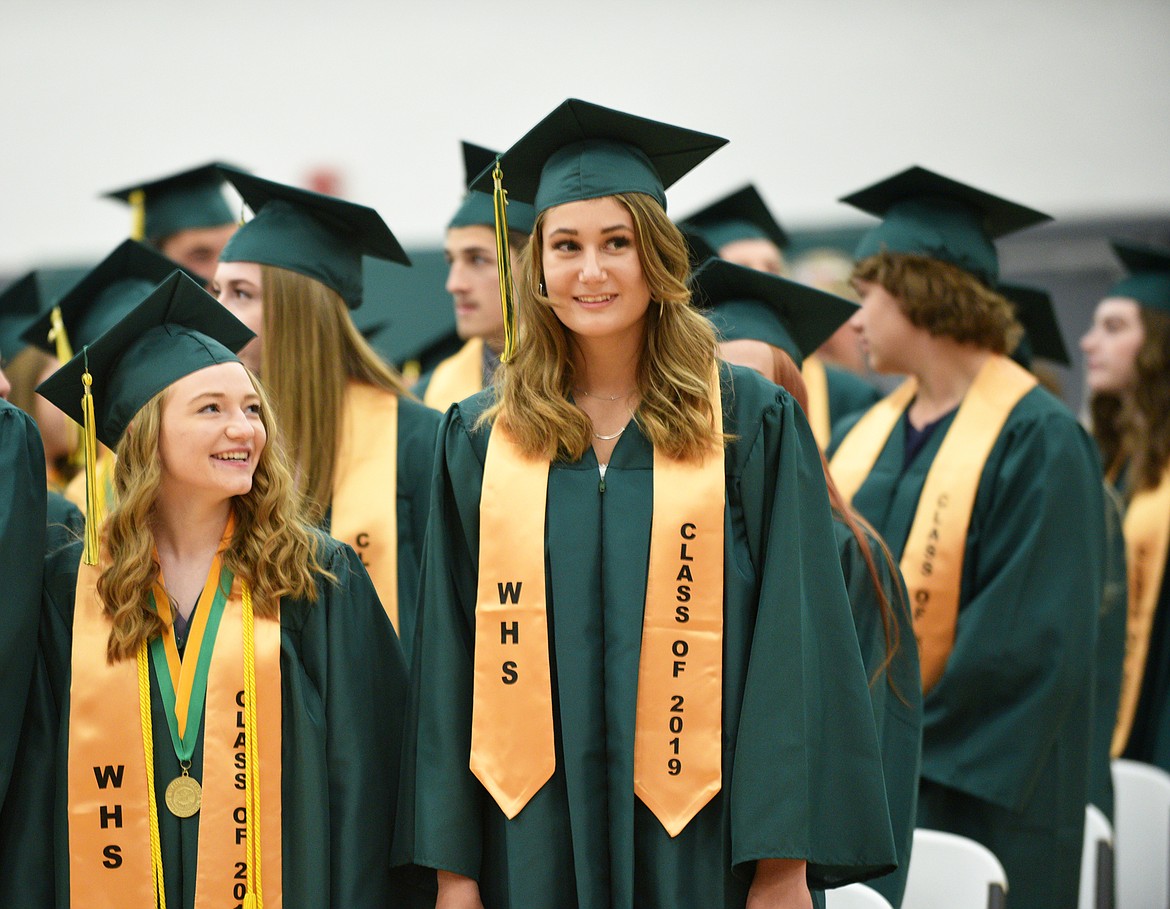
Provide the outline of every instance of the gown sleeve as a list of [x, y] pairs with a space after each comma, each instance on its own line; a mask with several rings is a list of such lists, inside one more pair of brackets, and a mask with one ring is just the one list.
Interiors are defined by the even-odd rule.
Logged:
[[798, 858], [807, 861], [810, 887], [823, 888], [888, 872], [895, 866], [895, 854], [872, 706], [843, 578], [818, 451], [804, 415], [785, 392], [765, 413], [759, 437], [742, 469], [742, 501], [764, 501], [760, 526], [747, 529], [762, 542], [757, 562], [761, 577], [757, 610], [744, 686], [731, 796], [731, 856], [734, 867], [762, 858]]
[[953, 647], [942, 678], [924, 700], [924, 718], [930, 744], [924, 755], [922, 776], [1013, 811], [1023, 811], [1071, 711], [1085, 711], [1103, 579], [1105, 545], [1103, 488], [1097, 456], [1088, 437], [1068, 413], [1051, 412], [1006, 429], [1005, 447], [999, 465], [987, 464], [995, 478], [983, 504], [977, 499], [965, 558], [975, 560], [975, 571], [964, 570], [964, 588]]

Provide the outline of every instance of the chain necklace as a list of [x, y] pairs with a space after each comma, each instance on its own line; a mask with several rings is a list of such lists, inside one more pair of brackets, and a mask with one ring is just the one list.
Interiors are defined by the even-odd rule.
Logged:
[[613, 395], [604, 395], [594, 394], [589, 392], [583, 388], [573, 388], [574, 392], [578, 392], [587, 397], [596, 399], [607, 400], [612, 402], [621, 399], [629, 398], [634, 393], [633, 389], [623, 394]]
[[[629, 422], [628, 422], [614, 433], [608, 434], [602, 434], [595, 431], [592, 433], [596, 439], [604, 441], [611, 441], [621, 436], [625, 431], [628, 428]], [[629, 420], [632, 420], [634, 416], [632, 410], [629, 413]]]

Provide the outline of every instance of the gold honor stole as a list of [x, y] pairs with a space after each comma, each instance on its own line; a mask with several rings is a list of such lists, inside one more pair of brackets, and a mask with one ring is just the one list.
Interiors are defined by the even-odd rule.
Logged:
[[[655, 451], [653, 521], [637, 695], [634, 765], [634, 790], [673, 838], [721, 788], [722, 651], [725, 481], [723, 448], [720, 443], [700, 464], [674, 461]], [[474, 685], [470, 768], [509, 819], [515, 816], [554, 773], [555, 759], [545, 581], [545, 517], [549, 463], [524, 454], [503, 426], [495, 424], [489, 441], [480, 506], [480, 541], [474, 664]], [[717, 378], [712, 392], [715, 426], [723, 428]]]
[[[185, 740], [197, 735], [200, 710], [204, 716], [204, 744], [195, 909], [250, 906], [278, 909], [282, 904], [280, 620], [256, 620], [252, 655], [244, 647], [245, 620], [239, 584], [232, 583], [231, 572], [221, 571], [217, 555], [200, 601], [183, 661], [179, 663], [169, 624], [163, 635], [164, 658], [154, 660], [173, 732]], [[146, 655], [109, 664], [106, 655], [111, 625], [96, 591], [102, 567], [80, 564], [74, 615], [68, 751], [68, 811], [71, 905], [97, 908], [166, 907], [162, 874], [155, 880], [155, 866], [162, 863], [154, 801], [153, 737], [144, 737], [143, 726], [150, 728], [149, 680]], [[260, 855], [249, 848], [247, 806], [250, 799], [260, 820]], [[245, 704], [245, 657], [254, 659], [256, 705]], [[246, 742], [244, 716], [254, 706], [258, 742]], [[259, 778], [259, 792], [246, 792], [246, 776]], [[198, 688], [206, 684], [205, 703], [197, 701]], [[257, 883], [263, 868], [263, 897]], [[171, 843], [170, 854], [177, 855], [178, 843]], [[245, 772], [254, 758], [254, 773]]]
[[830, 441], [831, 431], [831, 419], [829, 405], [829, 393], [826, 369], [822, 361], [814, 355], [805, 358], [801, 371], [808, 392], [809, 412], [807, 416], [815, 440], [822, 451], [826, 449]]
[[1164, 577], [1164, 571], [1170, 548], [1170, 466], [1164, 471], [1158, 486], [1135, 494], [1127, 509], [1123, 524], [1128, 575], [1128, 602], [1127, 639], [1119, 711], [1112, 744], [1112, 755], [1117, 758], [1124, 749], [1129, 738], [1143, 681], [1151, 631]]
[[[967, 535], [977, 491], [986, 461], [1013, 408], [1037, 384], [1034, 377], [1004, 356], [989, 356], [968, 390], [928, 472], [900, 564], [911, 598], [915, 634], [918, 640], [924, 693], [929, 692], [941, 677], [954, 644]], [[844, 499], [849, 503], [865, 481], [918, 388], [911, 378], [869, 410], [843, 440], [830, 465], [832, 475]]]
[[367, 570], [385, 610], [397, 633], [399, 628], [397, 498], [398, 398], [394, 393], [365, 383], [351, 382], [347, 388], [341, 432], [335, 468], [330, 531], [333, 537], [353, 547]]
[[477, 337], [471, 339], [455, 354], [439, 363], [432, 374], [424, 395], [423, 401], [427, 406], [444, 412], [449, 406], [483, 390], [483, 339]]

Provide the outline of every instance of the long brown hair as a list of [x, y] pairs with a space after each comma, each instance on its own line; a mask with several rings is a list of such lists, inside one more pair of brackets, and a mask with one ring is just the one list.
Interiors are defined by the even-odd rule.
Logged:
[[1145, 336], [1135, 356], [1133, 388], [1122, 396], [1096, 395], [1090, 405], [1093, 418], [1093, 429], [1107, 469], [1116, 467], [1128, 456], [1129, 464], [1126, 495], [1157, 487], [1170, 461], [1170, 314], [1143, 307], [1139, 310]]
[[347, 384], [354, 379], [410, 398], [404, 379], [378, 356], [358, 331], [341, 296], [317, 280], [283, 268], [261, 264], [263, 305], [261, 374], [276, 409], [277, 420], [293, 460], [295, 476], [313, 523], [321, 521], [331, 502]]
[[[891, 577], [898, 578], [900, 573], [884, 540], [876, 531], [843, 497], [833, 481], [824, 453], [818, 449], [831, 508], [836, 516], [846, 525], [858, 544], [875, 592], [885, 640], [885, 658], [872, 674], [870, 684], [874, 684], [888, 668], [901, 644], [899, 626], [894, 610], [899, 609], [905, 612], [909, 607], [899, 587], [895, 587], [899, 603], [893, 604], [887, 594], [878, 571], [870, 537], [878, 544], [881, 558], [885, 561]], [[799, 368], [787, 353], [772, 346], [776, 382], [789, 391], [805, 413], [809, 410], [808, 390]], [[902, 697], [891, 677], [887, 676], [889, 685], [896, 695]]]
[[[113, 626], [106, 649], [111, 663], [134, 656], [141, 645], [162, 632], [162, 620], [150, 607], [150, 593], [161, 571], [154, 555], [153, 516], [163, 470], [158, 448], [166, 389], [141, 408], [116, 448], [113, 505], [102, 527], [103, 550], [110, 562], [98, 579], [97, 590]], [[252, 588], [257, 617], [276, 617], [280, 598], [288, 596], [315, 601], [318, 595], [314, 575], [332, 576], [319, 564], [315, 540], [301, 518], [301, 504], [282, 445], [275, 430], [267, 397], [257, 379], [248, 373], [261, 400], [261, 419], [267, 431], [267, 441], [258, 459], [250, 492], [232, 499], [236, 522], [231, 544], [224, 552], [223, 564]]]
[[[638, 365], [637, 388], [641, 399], [634, 418], [655, 448], [674, 458], [694, 460], [725, 440], [720, 430], [714, 426], [709, 390], [716, 354], [715, 334], [709, 323], [694, 309], [686, 283], [689, 267], [686, 241], [656, 201], [642, 193], [626, 193], [612, 196], [631, 213], [639, 258], [651, 296], [643, 349]], [[588, 416], [568, 400], [574, 381], [570, 332], [559, 320], [549, 298], [540, 292], [543, 279], [542, 247], [545, 213], [541, 213], [521, 259], [517, 303], [520, 330], [516, 354], [511, 362], [502, 366], [496, 377], [497, 403], [482, 415], [480, 424], [500, 419], [526, 453], [543, 457], [577, 461], [592, 443], [594, 429]]]

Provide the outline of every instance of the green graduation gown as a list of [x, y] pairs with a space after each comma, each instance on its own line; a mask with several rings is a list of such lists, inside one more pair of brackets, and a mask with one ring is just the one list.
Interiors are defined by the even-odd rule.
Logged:
[[[990, 847], [1006, 868], [1012, 909], [1076, 905], [1085, 806], [1087, 802], [1097, 622], [1103, 584], [1105, 541], [1103, 492], [1098, 458], [1091, 441], [1066, 407], [1041, 388], [1034, 388], [1015, 406], [993, 447], [980, 478], [967, 539], [955, 644], [941, 679], [924, 700], [922, 773], [917, 825], [966, 835]], [[852, 503], [887, 541], [896, 559], [900, 559], [930, 465], [955, 417], [946, 416], [910, 463], [904, 463], [906, 415], [899, 422]]]
[[[326, 909], [343, 906], [381, 909], [401, 905], [388, 864], [397, 800], [402, 727], [407, 699], [406, 667], [394, 632], [353, 549], [321, 535], [320, 561], [338, 580], [319, 579], [317, 603], [288, 599], [281, 603], [283, 901], [286, 909]], [[42, 616], [37, 674], [25, 728], [21, 773], [25, 785], [20, 860], [0, 887], [4, 907], [69, 907], [68, 835], [66, 813], [70, 659], [73, 604], [80, 542], [58, 553]], [[200, 815], [179, 820], [163, 807], [165, 786], [179, 773], [152, 661], [151, 680], [155, 776], [168, 908], [193, 909]], [[192, 776], [202, 777], [203, 731], [201, 726], [192, 761]]]
[[890, 637], [898, 645], [888, 665], [883, 669], [887, 656], [887, 632], [882, 620], [875, 587], [856, 537], [842, 521], [834, 522], [844, 577], [866, 672], [882, 756], [886, 793], [897, 852], [898, 870], [868, 883], [898, 909], [904, 892], [916, 819], [922, 736], [922, 691], [917, 648], [904, 584], [897, 566], [892, 568], [883, 557], [877, 540], [866, 534], [883, 590], [894, 614]]
[[20, 737], [20, 728], [34, 663], [46, 535], [46, 489], [45, 462], [41, 438], [35, 422], [18, 408], [0, 398], [0, 583], [4, 589], [0, 601], [0, 717], [0, 806], [4, 806]]
[[413, 700], [404, 765], [396, 859], [477, 878], [486, 909], [633, 909], [744, 906], [756, 858], [785, 857], [808, 860], [810, 886], [833, 885], [890, 871], [894, 856], [872, 710], [840, 570], [819, 457], [808, 425], [790, 396], [749, 370], [723, 367], [724, 429], [736, 438], [726, 449], [726, 473], [722, 789], [674, 840], [634, 795], [634, 721], [652, 509], [653, 448], [632, 422], [616, 445], [602, 486], [592, 449], [578, 463], [553, 462], [548, 481], [546, 576], [556, 756], [555, 774], [510, 822], [468, 769], [472, 703], [472, 669], [481, 487], [489, 430], [473, 428], [490, 391], [453, 407], [444, 419], [426, 551], [413, 673]]
[[[398, 407], [397, 452], [397, 553], [399, 639], [405, 658], [409, 662], [416, 621], [416, 608], [422, 547], [429, 510], [436, 437], [441, 414], [405, 396], [400, 396]], [[329, 515], [323, 528], [328, 531]]]
[[826, 381], [828, 390], [830, 426], [835, 426], [839, 421], [852, 415], [862, 413], [867, 410], [882, 397], [881, 391], [860, 377], [846, 370], [825, 363]]
[[1122, 683], [1122, 672], [1125, 654], [1128, 606], [1127, 569], [1122, 520], [1123, 506], [1120, 497], [1110, 486], [1105, 485], [1105, 510], [1106, 549], [1104, 582], [1098, 621], [1098, 637], [1093, 714], [1093, 725], [1090, 770], [1090, 802], [1096, 806], [1112, 821], [1114, 800], [1111, 770], [1111, 747], [1118, 714]]

